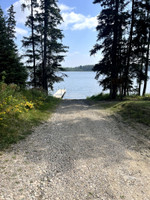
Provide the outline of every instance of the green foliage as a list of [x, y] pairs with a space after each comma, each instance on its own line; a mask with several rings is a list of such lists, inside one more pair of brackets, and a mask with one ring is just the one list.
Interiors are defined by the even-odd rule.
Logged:
[[122, 87], [123, 81], [124, 81], [122, 75], [123, 75], [123, 71], [125, 60], [125, 56], [126, 48], [127, 46], [125, 36], [124, 38], [125, 31], [127, 27], [127, 20], [129, 16], [126, 10], [126, 7], [128, 3], [127, 1], [121, 1], [117, 0], [113, 1], [109, 0], [95, 0], [94, 3], [96, 3], [100, 4], [102, 8], [100, 13], [98, 17], [98, 25], [96, 29], [97, 29], [98, 33], [97, 38], [97, 42], [91, 51], [91, 55], [95, 54], [99, 51], [101, 51], [103, 56], [101, 60], [95, 65], [93, 69], [96, 73], [96, 79], [99, 79], [103, 74], [103, 78], [99, 81], [102, 86], [103, 86], [103, 90], [110, 90], [110, 95], [112, 99], [116, 99], [118, 90]]
[[13, 83], [20, 85], [24, 85], [25, 87], [25, 82], [27, 78], [27, 72], [25, 68], [21, 62], [17, 52], [16, 46], [14, 42], [15, 36], [15, 20], [14, 16], [15, 12], [13, 10], [13, 6], [11, 6], [8, 12], [8, 19], [5, 18], [2, 10], [0, 7], [0, 81], [3, 81], [3, 77], [2, 73], [6, 72], [5, 73], [5, 82], [9, 84], [12, 83]]
[[141, 123], [145, 125], [150, 126], [150, 95], [148, 95], [148, 94], [143, 97], [136, 95], [126, 96], [128, 97], [123, 98], [123, 101], [119, 101], [119, 98], [118, 101], [110, 101], [110, 96], [107, 94], [101, 95], [103, 94], [98, 94], [100, 95], [90, 97], [89, 100], [101, 101], [100, 106], [101, 107], [111, 110], [112, 112], [120, 114], [124, 119], [124, 120], [136, 122]]
[[128, 101], [116, 103], [117, 104], [113, 105], [110, 104], [108, 108], [110, 108], [113, 112], [117, 112], [119, 114], [126, 120], [140, 123], [144, 124], [148, 126], [150, 126], [150, 100], [144, 101], [141, 98], [140, 100], [134, 101]]
[[106, 94], [100, 93], [101, 94], [91, 96], [91, 97], [86, 98], [90, 100], [101, 101], [110, 100], [111, 99], [110, 94]]
[[37, 72], [36, 74], [37, 68], [37, 61], [39, 61], [39, 50], [38, 45], [39, 47], [40, 37], [41, 37], [37, 32], [37, 26], [38, 26], [37, 22], [36, 15], [34, 15], [34, 10], [38, 8], [37, 0], [31, 0], [30, 4], [27, 4], [30, 2], [25, 2], [27, 3], [22, 5], [23, 9], [27, 8], [30, 9], [31, 12], [27, 19], [26, 23], [25, 24], [31, 31], [30, 30], [31, 34], [27, 37], [24, 37], [22, 41], [23, 45], [23, 46], [26, 50], [26, 52], [24, 56], [27, 58], [27, 63], [30, 74], [30, 80], [31, 78], [30, 85], [36, 88], [37, 86]]
[[128, 96], [124, 97], [124, 100], [135, 101], [150, 101], [150, 94], [146, 94], [145, 96], [133, 95]]
[[39, 90], [32, 89], [28, 90], [21, 90], [17, 85], [13, 84], [8, 85], [4, 83], [0, 83], [0, 94], [1, 92], [0, 99], [0, 150], [1, 150], [6, 147], [7, 147], [11, 144], [16, 142], [20, 139], [23, 139], [27, 134], [31, 133], [31, 128], [36, 125], [37, 125], [42, 121], [47, 119], [50, 115], [50, 114], [59, 102], [59, 100], [51, 96], [47, 96], [43, 91]]
[[[64, 36], [62, 32], [58, 27], [63, 20], [60, 13], [60, 9], [58, 8], [57, 1], [41, 0], [39, 5], [36, 0], [31, 0], [29, 4], [22, 6], [24, 7], [31, 6], [31, 13], [26, 23], [26, 26], [31, 29], [31, 33], [28, 37], [24, 37], [23, 45], [27, 50], [25, 56], [28, 57], [27, 63], [28, 63], [30, 71], [31, 84], [35, 87], [41, 87], [48, 92], [48, 88], [53, 89], [53, 83], [62, 81], [65, 75], [61, 73], [56, 73], [63, 70], [60, 63], [64, 60], [64, 54], [66, 51], [67, 47], [62, 44], [62, 40]], [[36, 13], [34, 16], [34, 12]], [[37, 11], [40, 10], [40, 12]]]
[[[97, 38], [97, 42], [91, 51], [91, 55], [96, 54], [99, 50], [103, 54], [102, 58], [93, 68], [96, 73], [96, 78], [103, 87], [103, 90], [110, 90], [110, 94], [112, 99], [116, 99], [118, 94], [125, 96], [136, 90], [138, 95], [145, 95], [147, 86], [149, 61], [150, 37], [150, 1], [146, 0], [141, 1], [137, 0], [128, 1], [118, 0], [110, 1], [112, 0], [94, 0], [94, 4], [98, 3], [101, 7], [100, 13], [98, 17], [98, 25], [96, 29], [98, 33]], [[134, 79], [138, 80], [137, 81], [137, 86], [138, 87], [134, 88]], [[143, 93], [141, 90], [142, 82], [144, 82]]]

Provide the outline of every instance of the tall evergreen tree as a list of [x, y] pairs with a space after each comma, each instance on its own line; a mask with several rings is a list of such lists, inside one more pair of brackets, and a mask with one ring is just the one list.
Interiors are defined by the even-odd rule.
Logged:
[[16, 46], [14, 42], [15, 36], [15, 29], [16, 25], [15, 14], [14, 7], [15, 6], [11, 5], [7, 12], [8, 13], [7, 24], [7, 31], [8, 33], [10, 41], [11, 39], [11, 44], [10, 45], [14, 46], [15, 49], [16, 47]]
[[[4, 15], [2, 10], [0, 7], [0, 73], [4, 72], [4, 70], [6, 74], [5, 81], [7, 83], [15, 83], [21, 85], [25, 85], [25, 81], [27, 77], [27, 73], [26, 70], [21, 62], [17, 52], [16, 46], [13, 39], [15, 38], [15, 26], [16, 22], [15, 21], [15, 15], [14, 17], [15, 12], [13, 11], [13, 7], [12, 5], [8, 11], [8, 19], [4, 18]], [[1, 79], [2, 81], [2, 76]]]
[[37, 87], [36, 67], [37, 57], [38, 59], [37, 45], [39, 41], [39, 37], [36, 32], [36, 25], [37, 21], [35, 17], [35, 12], [36, 8], [38, 8], [37, 0], [30, 0], [30, 4], [26, 3], [22, 4], [23, 9], [27, 8], [31, 10], [30, 17], [29, 15], [25, 25], [30, 28], [31, 32], [29, 36], [24, 38], [22, 42], [24, 47], [27, 48], [26, 53], [27, 58], [28, 56], [27, 63], [31, 66], [28, 66], [29, 70], [30, 70], [30, 74], [31, 84], [32, 85], [35, 87]]
[[[61, 31], [58, 27], [61, 23], [63, 19], [62, 18], [60, 13], [60, 9], [58, 8], [57, 1], [55, 0], [41, 0], [41, 3], [40, 8], [42, 12], [38, 13], [36, 16], [38, 20], [39, 25], [38, 28], [39, 35], [41, 35], [41, 42], [40, 40], [41, 46], [41, 62], [39, 65], [39, 75], [41, 71], [42, 71], [42, 78], [38, 77], [42, 80], [42, 85], [44, 90], [48, 91], [48, 87], [53, 88], [53, 84], [62, 80], [62, 76], [58, 76], [58, 71], [62, 69], [60, 64], [64, 59], [64, 54], [66, 51], [67, 47], [62, 44], [61, 42], [64, 36]], [[42, 70], [41, 69], [42, 66]]]
[[131, 65], [131, 60], [132, 46], [133, 34], [133, 30], [135, 22], [135, 0], [132, 0], [131, 16], [131, 22], [129, 23], [130, 27], [129, 36], [128, 42], [127, 46], [128, 44], [127, 55], [127, 65], [125, 67], [125, 71], [124, 75], [125, 79], [124, 90], [124, 96], [126, 96], [128, 92], [131, 81], [130, 77], [129, 77]]
[[136, 79], [137, 77], [138, 89], [138, 94], [141, 95], [142, 83], [145, 79], [144, 91], [143, 91], [145, 94], [146, 88], [148, 71], [147, 64], [148, 66], [147, 59], [145, 58], [149, 57], [149, 46], [148, 42], [149, 34], [149, 20], [150, 20], [148, 16], [149, 16], [146, 4], [147, 0], [142, 1], [138, 0], [135, 0], [135, 19], [133, 35], [133, 55], [132, 53], [133, 61], [133, 69], [135, 73]]
[[[31, 0], [30, 5], [31, 13], [27, 20], [26, 24], [31, 30], [31, 35], [28, 37], [24, 37], [23, 46], [27, 47], [26, 56], [28, 56], [28, 62], [33, 63], [34, 75], [33, 74], [34, 80], [34, 86], [41, 87], [48, 92], [49, 87], [53, 90], [53, 83], [63, 80], [63, 75], [59, 76], [57, 72], [62, 69], [60, 63], [63, 61], [65, 52], [67, 47], [62, 44], [61, 42], [63, 38], [62, 30], [59, 29], [58, 26], [62, 22], [62, 18], [59, 9], [57, 5], [57, 1], [53, 0], [40, 0], [38, 5], [36, 0]], [[25, 7], [29, 4], [25, 4], [24, 7]]]
[[146, 17], [146, 30], [147, 30], [146, 34], [147, 38], [146, 53], [146, 61], [145, 65], [144, 78], [144, 83], [143, 92], [143, 96], [145, 95], [147, 86], [148, 76], [149, 59], [150, 49], [150, 1], [148, 0], [145, 1]]
[[98, 52], [97, 51], [101, 50], [103, 54], [103, 58], [102, 59], [99, 63], [95, 65], [93, 69], [97, 72], [96, 78], [99, 79], [100, 75], [104, 75], [104, 79], [100, 81], [100, 85], [101, 83], [105, 89], [103, 90], [110, 89], [110, 95], [112, 99], [116, 99], [117, 93], [120, 87], [121, 81], [120, 72], [122, 68], [123, 63], [121, 59], [124, 51], [124, 44], [122, 44], [126, 41], [123, 39], [124, 32], [126, 27], [126, 20], [128, 17], [127, 13], [124, 10], [127, 4], [125, 1], [121, 0], [95, 0], [93, 4], [98, 3], [102, 6], [102, 10], [98, 17], [98, 24], [97, 28], [98, 34], [97, 40], [98, 42], [91, 51], [91, 55], [92, 55]]

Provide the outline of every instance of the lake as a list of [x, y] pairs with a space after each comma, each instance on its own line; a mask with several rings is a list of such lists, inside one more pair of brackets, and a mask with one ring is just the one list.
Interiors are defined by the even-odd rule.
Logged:
[[[58, 83], [54, 84], [54, 91], [51, 93], [53, 94], [59, 89], [66, 89], [67, 92], [66, 93], [64, 97], [64, 99], [85, 99], [86, 97], [101, 93], [102, 91], [102, 87], [100, 86], [99, 85], [97, 80], [95, 80], [95, 73], [93, 72], [65, 72], [65, 75], [66, 73], [68, 77], [65, 77], [63, 82]], [[147, 93], [150, 93], [150, 81], [149, 79], [147, 89]], [[149, 75], [150, 77], [150, 73], [149, 71]]]

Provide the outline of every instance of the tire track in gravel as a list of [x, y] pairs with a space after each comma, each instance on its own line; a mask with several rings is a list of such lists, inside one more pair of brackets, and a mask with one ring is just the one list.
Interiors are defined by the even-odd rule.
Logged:
[[150, 200], [150, 152], [148, 146], [135, 137], [137, 133], [132, 128], [126, 127], [122, 122], [115, 119], [108, 113], [104, 110], [86, 100], [64, 100], [49, 120], [35, 129], [32, 135], [15, 145], [9, 150], [5, 151], [0, 157], [0, 200], [99, 200]]

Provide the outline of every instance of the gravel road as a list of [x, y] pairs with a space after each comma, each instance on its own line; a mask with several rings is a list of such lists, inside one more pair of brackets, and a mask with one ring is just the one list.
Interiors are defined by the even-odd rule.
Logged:
[[14, 145], [8, 150], [0, 154], [0, 200], [123, 200], [150, 200], [150, 153], [149, 142], [138, 136], [135, 130], [124, 124], [118, 119], [116, 119], [109, 113], [95, 105], [85, 100], [64, 100], [49, 120], [35, 129], [32, 135]]

